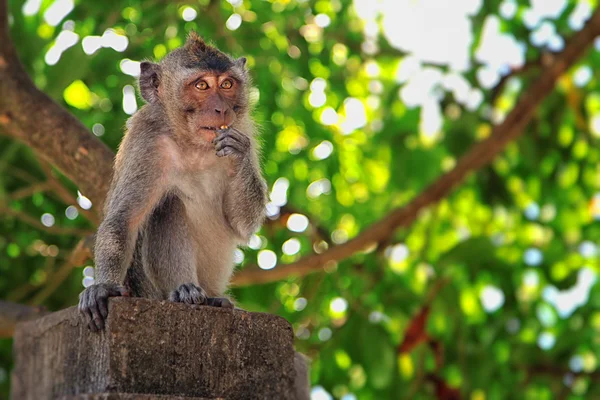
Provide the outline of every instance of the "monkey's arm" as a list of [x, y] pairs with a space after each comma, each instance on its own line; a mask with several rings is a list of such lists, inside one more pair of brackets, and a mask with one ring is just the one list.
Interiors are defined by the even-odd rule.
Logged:
[[96, 236], [95, 253], [96, 275], [95, 284], [85, 289], [80, 296], [79, 308], [82, 313], [87, 316], [90, 328], [94, 330], [103, 329], [108, 310], [107, 306], [109, 297], [124, 295], [126, 291], [123, 287], [124, 279], [132, 258], [140, 227], [165, 192], [164, 168], [159, 165], [160, 159], [156, 146], [152, 146], [150, 141], [144, 142], [126, 136], [120, 148], [115, 166], [115, 176], [108, 196], [104, 219], [99, 228]]
[[267, 201], [265, 180], [261, 175], [255, 148], [250, 138], [233, 128], [221, 131], [215, 140], [215, 147], [218, 156], [231, 156], [234, 167], [234, 174], [225, 195], [224, 208], [225, 217], [232, 228], [242, 241], [247, 242], [251, 235], [258, 230], [265, 216], [265, 206]]
[[258, 230], [263, 221], [265, 213], [266, 197], [266, 184], [259, 172], [257, 163], [250, 159], [244, 161], [239, 170], [230, 183], [230, 189], [226, 192], [225, 199], [225, 215], [230, 225], [245, 243], [249, 240], [250, 236]]
[[127, 269], [131, 262], [140, 227], [165, 192], [161, 179], [160, 172], [148, 166], [136, 165], [132, 162], [120, 175], [114, 185], [108, 203], [106, 216], [98, 230], [95, 246], [96, 283], [109, 283], [121, 285], [123, 284]]

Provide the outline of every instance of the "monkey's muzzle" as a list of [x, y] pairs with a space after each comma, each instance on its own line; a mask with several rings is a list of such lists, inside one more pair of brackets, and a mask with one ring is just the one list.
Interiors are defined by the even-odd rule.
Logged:
[[218, 128], [205, 126], [206, 127], [201, 127], [200, 129], [206, 130], [210, 130], [212, 131], [228, 129], [230, 127], [227, 125], [222, 125]]

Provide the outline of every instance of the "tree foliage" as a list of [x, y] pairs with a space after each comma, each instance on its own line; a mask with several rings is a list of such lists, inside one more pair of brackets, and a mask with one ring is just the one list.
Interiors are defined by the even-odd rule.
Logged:
[[[69, 12], [70, 0], [9, 1], [11, 34], [21, 62], [36, 85], [73, 114], [109, 147], [116, 150], [129, 114], [143, 103], [139, 95], [133, 95], [139, 60], [158, 59], [181, 45], [192, 28], [230, 54], [247, 57], [255, 84], [256, 118], [261, 127], [263, 168], [271, 190], [270, 219], [238, 257], [241, 272], [274, 266], [272, 271], [355, 238], [376, 221], [385, 221], [391, 210], [407, 205], [442, 174], [450, 172], [470, 149], [490, 137], [496, 125], [520, 112], [516, 101], [528, 92], [593, 12], [596, 1], [437, 1], [251, 0], [128, 1], [120, 2], [77, 1]], [[600, 298], [597, 286], [600, 197], [600, 99], [594, 66], [600, 61], [600, 53], [593, 47], [561, 78], [520, 134], [491, 164], [481, 167], [447, 197], [414, 215], [416, 219], [378, 241], [304, 276], [291, 275], [267, 284], [253, 284], [252, 274], [231, 292], [243, 308], [282, 315], [294, 325], [298, 349], [311, 357], [315, 398], [504, 399], [594, 398], [600, 396], [598, 377]], [[90, 263], [73, 259], [71, 249], [93, 232], [100, 215], [77, 186], [21, 142], [8, 135], [0, 136], [0, 298], [55, 310], [75, 304]], [[0, 341], [0, 385], [7, 394], [11, 341]]]

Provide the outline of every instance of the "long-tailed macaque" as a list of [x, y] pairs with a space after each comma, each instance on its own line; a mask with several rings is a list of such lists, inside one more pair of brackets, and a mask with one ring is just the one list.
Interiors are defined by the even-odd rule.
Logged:
[[251, 118], [248, 95], [250, 84], [244, 58], [234, 59], [209, 45], [192, 32], [185, 46], [170, 53], [158, 64], [142, 62], [139, 83], [141, 95], [147, 102], [128, 122], [128, 129], [116, 155], [115, 171], [105, 208], [105, 217], [98, 230], [95, 249], [96, 281], [80, 295], [80, 309], [89, 319], [89, 327], [94, 330], [104, 329], [108, 297], [127, 294], [186, 303], [233, 307], [224, 294], [234, 266], [233, 257], [235, 247], [246, 242], [262, 223], [266, 199], [266, 185], [258, 166], [258, 150], [255, 138], [256, 129]]
[[[195, 304], [224, 307], [234, 307], [224, 295], [234, 267], [233, 255], [236, 247], [246, 243], [263, 222], [266, 200], [266, 185], [259, 168], [255, 125], [250, 115], [249, 92], [251, 85], [244, 58], [234, 59], [206, 43], [192, 32], [185, 46], [170, 53], [160, 63], [142, 62], [139, 83], [141, 94], [147, 103], [127, 123], [128, 129], [116, 156], [115, 171], [105, 208], [105, 217], [98, 230], [95, 247], [96, 279], [80, 296], [79, 308], [93, 331], [103, 330], [107, 318], [109, 297], [128, 295]], [[309, 399], [306, 359], [296, 352], [294, 363], [296, 371], [296, 398]]]

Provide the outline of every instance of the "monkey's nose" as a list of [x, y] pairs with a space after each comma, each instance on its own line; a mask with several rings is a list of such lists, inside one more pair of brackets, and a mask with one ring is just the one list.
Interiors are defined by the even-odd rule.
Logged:
[[229, 108], [223, 107], [217, 107], [216, 109], [215, 107], [215, 112], [220, 115], [225, 115], [227, 113], [228, 109]]

